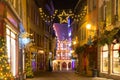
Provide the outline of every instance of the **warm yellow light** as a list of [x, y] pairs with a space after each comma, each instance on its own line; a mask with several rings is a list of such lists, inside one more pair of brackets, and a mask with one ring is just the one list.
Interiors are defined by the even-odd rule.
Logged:
[[[60, 23], [67, 23], [67, 22], [69, 15], [70, 14], [67, 14], [63, 9], [62, 14], [59, 14], [58, 16], [60, 20]], [[64, 17], [66, 18], [63, 18]]]
[[91, 29], [91, 24], [87, 24], [86, 27], [87, 29]]
[[42, 50], [38, 50], [38, 54], [39, 53], [43, 54], [45, 52]]
[[71, 49], [71, 53], [74, 53], [76, 51], [72, 50]]
[[76, 41], [74, 41], [73, 43], [75, 46], [76, 42]]

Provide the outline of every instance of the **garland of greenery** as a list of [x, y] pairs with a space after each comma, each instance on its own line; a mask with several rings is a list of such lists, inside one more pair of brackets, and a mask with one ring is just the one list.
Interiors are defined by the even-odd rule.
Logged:
[[115, 28], [110, 31], [105, 30], [103, 34], [101, 34], [101, 36], [99, 40], [98, 39], [98, 44], [100, 44], [102, 46], [106, 44], [111, 44], [115, 38], [115, 36], [120, 29], [119, 28]]
[[34, 77], [32, 69], [32, 66], [30, 60], [31, 62], [30, 58], [29, 53], [25, 52], [26, 56], [25, 63], [26, 61], [25, 65], [26, 77], [29, 78], [33, 78]]
[[82, 53], [84, 51], [85, 47], [85, 45], [81, 46], [77, 46], [75, 50], [75, 53], [78, 54]]

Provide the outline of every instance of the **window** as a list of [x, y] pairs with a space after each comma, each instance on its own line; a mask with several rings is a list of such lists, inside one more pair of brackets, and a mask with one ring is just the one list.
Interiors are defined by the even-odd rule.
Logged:
[[39, 39], [39, 43], [41, 47], [42, 44], [42, 36], [40, 34]]
[[86, 28], [82, 27], [80, 30], [81, 38], [81, 40], [85, 40], [86, 38]]
[[16, 7], [16, 0], [13, 0], [13, 5], [15, 9]]
[[17, 4], [16, 0], [9, 0], [9, 1], [14, 8], [18, 7], [16, 6]]
[[120, 58], [119, 49], [120, 45], [119, 44], [115, 44], [113, 48], [113, 60], [112, 58], [113, 62], [112, 60], [113, 64], [112, 62], [113, 69], [112, 67], [113, 70], [113, 73], [120, 73], [120, 60], [119, 56]]
[[60, 59], [61, 55], [60, 54], [62, 53], [58, 52], [57, 53], [57, 59]]
[[104, 5], [103, 10], [103, 20], [106, 21], [106, 9], [107, 11], [106, 7], [107, 9], [106, 5]]
[[63, 49], [63, 44], [64, 43], [60, 42], [60, 47], [62, 51]]
[[88, 11], [90, 12], [92, 10], [91, 7], [91, 0], [88, 0]]
[[16, 59], [16, 46], [17, 48], [16, 43], [16, 36], [14, 32], [13, 32], [8, 28], [6, 28], [6, 42], [7, 40], [6, 44], [7, 48], [8, 62], [9, 62], [11, 67], [11, 71], [13, 74], [14, 77], [16, 74], [16, 62], [17, 64]]
[[118, 12], [117, 10], [118, 17], [118, 21], [120, 21], [120, 14], [119, 16], [120, 12], [120, 8], [119, 10], [120, 4], [120, 0], [118, 0], [118, 4], [117, 8]]
[[104, 45], [106, 46], [103, 46], [102, 51], [102, 60], [101, 58], [102, 62], [101, 60], [102, 66], [102, 72], [108, 72], [108, 45]]
[[66, 50], [66, 42], [64, 42], [63, 45], [63, 50]]
[[[39, 40], [40, 40], [39, 37], [40, 37], [37, 33], [36, 36], [36, 45], [39, 46], [40, 45]], [[38, 39], [37, 40], [37, 38], [38, 38]]]
[[113, 0], [115, 1], [114, 6], [114, 15], [118, 15], [118, 7], [119, 3], [118, 5], [118, 0]]
[[93, 0], [93, 8], [96, 8], [96, 5], [97, 1], [95, 0]]
[[37, 24], [39, 27], [39, 21], [40, 23], [39, 19], [39, 15], [35, 16], [37, 17]]

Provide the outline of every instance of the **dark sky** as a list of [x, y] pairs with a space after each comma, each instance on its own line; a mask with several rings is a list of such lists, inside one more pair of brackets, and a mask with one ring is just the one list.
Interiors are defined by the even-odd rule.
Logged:
[[59, 41], [60, 39], [60, 41], [63, 40], [68, 39], [68, 26], [69, 25], [65, 24], [54, 23], [54, 25], [53, 26], [56, 32], [56, 35]]

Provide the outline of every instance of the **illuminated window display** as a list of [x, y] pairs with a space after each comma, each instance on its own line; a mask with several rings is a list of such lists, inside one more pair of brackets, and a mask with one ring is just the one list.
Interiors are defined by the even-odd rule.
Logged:
[[102, 54], [102, 59], [101, 64], [102, 62], [102, 72], [108, 72], [108, 46], [106, 44], [104, 47], [103, 45]]
[[112, 69], [113, 72], [114, 73], [120, 73], [120, 52], [119, 54], [120, 50], [119, 52], [120, 44], [115, 44], [113, 47], [113, 60], [112, 58], [113, 62], [112, 60], [113, 64], [112, 62], [113, 68], [112, 67], [113, 70]]
[[7, 43], [5, 44], [7, 44], [7, 48], [8, 60], [10, 64], [12, 73], [13, 73], [13, 76], [17, 75], [16, 74], [16, 37], [15, 33], [13, 33], [10, 29], [6, 28], [6, 39]]

